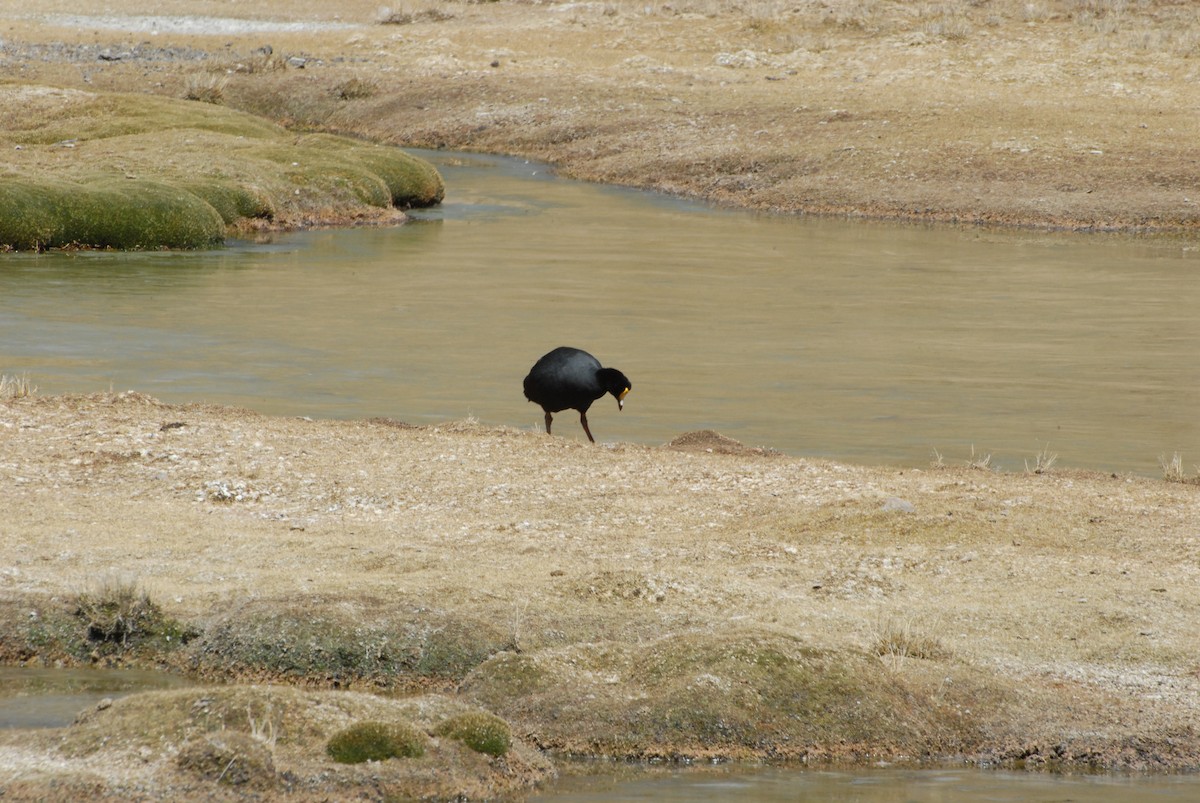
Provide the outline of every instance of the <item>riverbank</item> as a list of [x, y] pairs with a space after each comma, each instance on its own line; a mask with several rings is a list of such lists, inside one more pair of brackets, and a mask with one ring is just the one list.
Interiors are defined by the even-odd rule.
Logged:
[[[275, 715], [270, 771], [236, 793], [326, 792], [349, 780], [331, 770], [322, 742], [352, 718], [343, 708], [314, 722], [292, 720], [279, 685], [310, 690], [307, 705], [335, 705], [328, 689], [414, 692], [426, 701], [416, 724], [432, 733], [446, 711], [480, 707], [505, 719], [519, 753], [457, 766], [462, 784], [533, 784], [553, 771], [536, 756], [543, 750], [613, 757], [878, 762], [1175, 771], [1200, 768], [1195, 620], [1200, 603], [1194, 523], [1200, 513], [1200, 489], [1194, 484], [1073, 472], [1003, 474], [969, 467], [874, 469], [793, 458], [747, 448], [710, 433], [691, 433], [661, 447], [587, 445], [575, 439], [463, 422], [417, 428], [390, 421], [314, 421], [204, 405], [175, 406], [129, 394], [11, 399], [0, 405], [3, 626], [0, 648], [5, 662], [162, 666], [233, 684], [223, 727], [250, 733]], [[185, 743], [210, 733], [216, 719], [197, 718], [193, 707], [216, 691], [136, 695], [86, 719], [99, 743], [77, 731], [17, 737], [26, 748], [0, 767], [7, 782], [36, 795], [63, 778], [119, 796], [140, 783], [152, 799], [206, 782], [178, 758]], [[431, 765], [387, 762], [388, 788], [412, 790]], [[141, 733], [149, 711], [171, 734], [149, 746]], [[429, 761], [451, 767], [444, 745]], [[375, 703], [355, 697], [363, 718]]]
[[566, 175], [660, 190], [745, 207], [783, 212], [1097, 230], [1194, 231], [1200, 210], [1194, 190], [1200, 126], [1190, 102], [1199, 71], [1200, 25], [1186, 5], [1168, 2], [1125, 4], [1053, 2], [929, 3], [780, 3], [762, 0], [736, 7], [699, 2], [653, 6], [621, 0], [599, 3], [417, 3], [382, 11], [376, 3], [352, 2], [325, 13], [279, 0], [258, 5], [252, 18], [230, 19], [224, 5], [146, 2], [113, 16], [53, 4], [39, 14], [9, 12], [4, 61], [16, 80], [183, 96], [201, 91], [211, 99], [292, 125], [341, 132], [402, 145], [484, 150], [555, 162]]

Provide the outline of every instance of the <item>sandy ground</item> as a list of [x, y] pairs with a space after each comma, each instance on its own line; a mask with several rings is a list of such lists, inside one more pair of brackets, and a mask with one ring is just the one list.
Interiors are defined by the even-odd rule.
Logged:
[[[1004, 474], [960, 466], [869, 469], [752, 452], [708, 434], [690, 434], [676, 449], [602, 444], [465, 422], [430, 428], [262, 417], [248, 411], [202, 406], [169, 407], [137, 394], [80, 398], [19, 398], [0, 403], [0, 594], [8, 605], [68, 602], [107, 577], [135, 578], [170, 614], [204, 626], [245, 608], [419, 611], [471, 618], [526, 656], [601, 642], [637, 645], [678, 634], [750, 628], [877, 659], [880, 671], [940, 684], [959, 670], [1030, 692], [1008, 711], [978, 711], [993, 752], [1086, 743], [1102, 765], [1180, 769], [1197, 765], [1200, 485], [1082, 473]], [[1195, 229], [1197, 218], [1196, 32], [1185, 3], [759, 3], [732, 9], [719, 3], [423, 4], [396, 10], [398, 24], [382, 25], [376, 4], [350, 2], [324, 14], [284, 1], [259, 4], [236, 24], [189, 27], [198, 14], [229, 20], [224, 3], [137, 3], [113, 23], [65, 2], [30, 11], [1, 3], [7, 79], [177, 94], [198, 77], [219, 75], [226, 102], [286, 120], [400, 143], [486, 149], [554, 160], [566, 173], [780, 211], [1096, 228]]]

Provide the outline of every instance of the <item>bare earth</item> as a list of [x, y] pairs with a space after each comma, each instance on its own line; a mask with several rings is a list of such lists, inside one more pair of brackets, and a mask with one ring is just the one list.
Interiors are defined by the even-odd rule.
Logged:
[[[947, 745], [896, 736], [865, 750], [845, 739], [770, 750], [663, 738], [617, 748], [531, 704], [523, 708], [486, 696], [499, 671], [448, 679], [436, 690], [501, 709], [526, 753], [480, 770], [484, 788], [503, 774], [517, 786], [546, 776], [531, 747], [647, 755], [821, 756], [859, 760], [940, 758], [1175, 770], [1200, 768], [1200, 533], [1200, 485], [1073, 472], [1002, 474], [965, 466], [874, 469], [784, 457], [697, 432], [657, 449], [457, 422], [434, 428], [263, 417], [249, 411], [197, 405], [174, 407], [129, 394], [0, 400], [0, 597], [9, 624], [49, 605], [69, 609], [79, 594], [113, 578], [136, 580], [166, 612], [207, 634], [253, 610], [339, 615], [348, 621], [463, 621], [494, 638], [496, 656], [554, 667], [581, 700], [606, 699], [614, 686], [654, 690], [646, 677], [581, 669], [579, 655], [598, 646], [651, 651], [678, 638], [782, 639], [851, 658], [859, 674], [906, 696], [912, 721], [933, 708], [973, 734]], [[49, 14], [85, 14], [76, 4], [48, 4], [35, 15], [3, 2], [6, 76], [24, 81], [179, 94], [197, 76], [224, 75], [225, 102], [288, 120], [405, 144], [477, 148], [548, 158], [572, 174], [779, 211], [1133, 230], [1196, 229], [1200, 118], [1195, 114], [1200, 42], [1188, 3], [759, 3], [732, 11], [717, 3], [427, 4], [407, 8], [408, 24], [379, 25], [377, 4], [351, 1], [322, 19], [304, 5], [277, 0], [218, 35], [192, 33], [172, 15], [228, 16], [226, 4], [156, 2], [124, 12], [159, 16], [139, 29], [125, 17], [114, 28]], [[0, 750], [0, 793], [35, 798], [79, 793], [158, 799], [197, 790], [174, 777], [172, 747], [119, 744], [72, 759], [52, 737], [19, 736], [21, 750]], [[281, 750], [273, 760], [322, 796], [329, 768]], [[73, 660], [10, 636], [0, 640], [4, 661]], [[718, 698], [730, 679], [707, 671], [683, 679], [701, 694]], [[194, 659], [213, 676], [239, 680], [237, 666]], [[270, 42], [275, 56], [252, 70], [252, 50]], [[246, 665], [243, 677], [281, 678]], [[328, 676], [290, 680], [322, 688]]]

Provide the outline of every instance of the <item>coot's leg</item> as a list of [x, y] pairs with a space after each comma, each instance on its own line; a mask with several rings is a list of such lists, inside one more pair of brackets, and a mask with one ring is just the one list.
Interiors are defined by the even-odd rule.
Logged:
[[592, 443], [596, 443], [589, 428], [586, 416], [586, 412], [581, 412], [580, 420], [583, 427], [589, 439]]
[[552, 414], [548, 410], [545, 414], [545, 425], [547, 434], [551, 434], [551, 430]]

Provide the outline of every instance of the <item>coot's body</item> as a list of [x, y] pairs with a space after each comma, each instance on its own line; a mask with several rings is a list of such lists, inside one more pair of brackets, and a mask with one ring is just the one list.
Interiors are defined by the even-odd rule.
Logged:
[[609, 392], [618, 400], [619, 409], [623, 409], [623, 399], [632, 387], [626, 375], [615, 369], [602, 367], [599, 361], [587, 352], [572, 347], [558, 347], [537, 361], [524, 380], [524, 392], [527, 399], [538, 404], [544, 409], [547, 434], [551, 431], [552, 414], [566, 409], [579, 410], [581, 423], [590, 441], [594, 441], [587, 422], [586, 414], [592, 403]]

